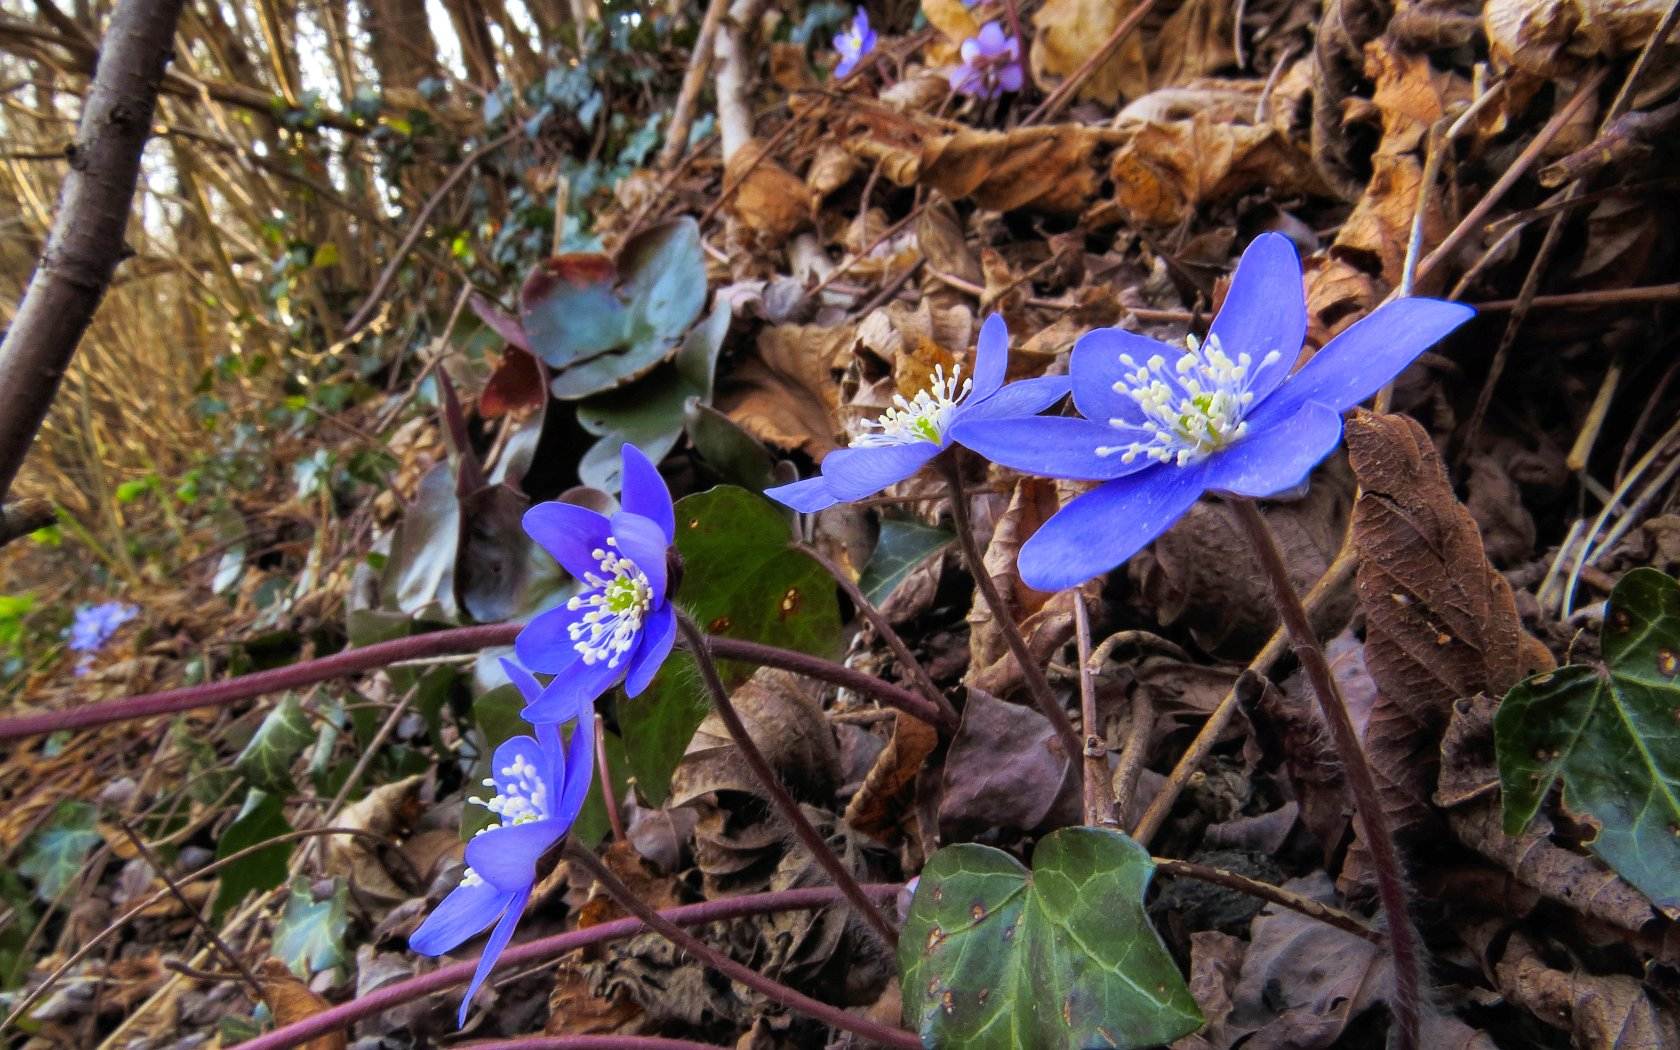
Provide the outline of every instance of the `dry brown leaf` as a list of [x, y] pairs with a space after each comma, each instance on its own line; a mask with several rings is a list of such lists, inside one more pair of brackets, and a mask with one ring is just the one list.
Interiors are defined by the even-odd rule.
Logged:
[[1333, 253], [1310, 258], [1305, 265], [1305, 282], [1309, 321], [1308, 342], [1316, 346], [1323, 346], [1344, 329], [1371, 312], [1382, 299], [1382, 294], [1371, 274]]
[[[1047, 93], [1092, 56], [1118, 26], [1137, 6], [1135, 0], [1049, 0], [1032, 16], [1035, 30], [1028, 57], [1034, 81]], [[1121, 100], [1139, 97], [1150, 90], [1150, 71], [1142, 34], [1133, 31], [1108, 60], [1100, 64], [1081, 86], [1076, 97], [1112, 106]]]
[[918, 246], [931, 269], [978, 284], [983, 279], [979, 264], [971, 250], [954, 208], [949, 201], [940, 199], [933, 202], [923, 210], [916, 224]]
[[1235, 63], [1231, 18], [1234, 5], [1218, 0], [1184, 0], [1149, 42], [1150, 61], [1153, 68], [1152, 81], [1156, 86], [1180, 84]]
[[1000, 831], [1020, 833], [1066, 825], [1078, 820], [1080, 800], [1075, 770], [1047, 718], [1033, 706], [1006, 703], [984, 690], [970, 688], [959, 727], [948, 749], [943, 770], [943, 792], [939, 809], [939, 821], [944, 841], [966, 841], [974, 835]]
[[849, 351], [856, 332], [855, 325], [828, 326], [783, 325], [762, 329], [757, 341], [757, 354], [741, 361], [730, 373], [728, 386], [718, 399], [719, 409], [756, 438], [784, 449], [799, 449], [816, 461], [838, 446], [845, 429], [839, 425], [838, 393], [831, 371]]
[[789, 172], [772, 158], [763, 155], [763, 144], [755, 141], [744, 146], [731, 155], [726, 166], [725, 179], [738, 186], [730, 202], [730, 212], [745, 225], [770, 242], [784, 241], [812, 218], [819, 198], [805, 182]]
[[[818, 687], [803, 677], [774, 668], [762, 668], [732, 693], [732, 699], [750, 735], [773, 770], [796, 798], [821, 804], [831, 803], [841, 775], [838, 745], [820, 707]], [[672, 777], [670, 805], [682, 805], [709, 793], [725, 790], [761, 795], [763, 787], [741, 759], [725, 726], [714, 712], [701, 724]]]
[[[1053, 595], [1032, 589], [1020, 579], [1015, 565], [1020, 548], [1059, 507], [1056, 482], [1044, 478], [1022, 477], [1016, 484], [1006, 511], [996, 524], [981, 559], [998, 592], [1013, 611], [1018, 622], [1041, 610]], [[983, 668], [1007, 656], [1009, 651], [1005, 638], [995, 622], [989, 605], [977, 596], [969, 612], [971, 666]]]
[[806, 183], [818, 196], [825, 197], [847, 184], [859, 170], [861, 166], [857, 158], [833, 141], [825, 140], [818, 148], [806, 175]]
[[926, 55], [927, 64], [931, 67], [952, 64], [960, 60], [959, 49], [962, 42], [978, 34], [981, 25], [967, 5], [960, 0], [922, 0], [921, 8], [929, 23], [939, 30], [942, 38], [935, 41], [928, 47]]
[[1643, 47], [1670, 4], [1667, 0], [1488, 0], [1483, 10], [1483, 25], [1488, 41], [1490, 58], [1497, 69], [1513, 68], [1538, 78], [1548, 79], [1567, 76], [1580, 71], [1586, 59], [1594, 57], [1616, 57]]
[[845, 822], [858, 832], [883, 839], [898, 825], [907, 805], [903, 797], [924, 767], [927, 758], [938, 745], [938, 732], [932, 725], [899, 711], [895, 717], [892, 736], [869, 770], [860, 788], [850, 801], [844, 815]]
[[[399, 839], [401, 830], [409, 828], [420, 814], [419, 792], [427, 777], [417, 773], [400, 781], [378, 786], [362, 799], [346, 807], [332, 822], [333, 826], [364, 831], [380, 838], [394, 841]], [[362, 836], [334, 835], [327, 839], [327, 872], [345, 877], [360, 900], [368, 897], [387, 904], [399, 902], [410, 896], [392, 878], [376, 852]]]
[[550, 1036], [598, 1035], [634, 1032], [643, 1013], [641, 1007], [630, 997], [622, 994], [609, 996], [597, 995], [591, 990], [591, 984], [573, 957], [560, 960], [556, 967], [555, 985], [549, 996], [549, 1017], [543, 1033]]
[[1493, 973], [1502, 994], [1549, 1024], [1570, 1033], [1574, 1046], [1623, 1050], [1667, 1050], [1680, 1044], [1680, 1027], [1673, 1013], [1651, 997], [1639, 979], [1623, 975], [1598, 976], [1583, 972], [1566, 972], [1549, 967], [1533, 942], [1520, 933], [1513, 933]]
[[1077, 125], [1034, 126], [1002, 131], [964, 129], [950, 134], [924, 122], [887, 122], [876, 115], [861, 122], [864, 130], [847, 141], [847, 148], [867, 160], [881, 163], [883, 175], [900, 185], [922, 184], [952, 199], [970, 197], [981, 207], [1000, 211], [1028, 207], [1059, 213], [1078, 213], [1091, 199], [1097, 190], [1096, 149], [1116, 137], [1113, 133]]
[[[280, 959], [268, 958], [258, 967], [257, 974], [265, 1002], [273, 1016], [276, 1026], [281, 1027], [304, 1020], [325, 1011], [330, 1005], [290, 971]], [[347, 1043], [346, 1033], [342, 1029], [318, 1037], [300, 1045], [300, 1050], [345, 1050]]]

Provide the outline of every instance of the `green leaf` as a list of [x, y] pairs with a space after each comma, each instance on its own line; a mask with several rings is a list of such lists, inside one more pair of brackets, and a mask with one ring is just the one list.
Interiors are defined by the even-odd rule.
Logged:
[[904, 1016], [928, 1047], [991, 1048], [1086, 1047], [1119, 1048], [1156, 1046], [1196, 1030], [1204, 1021], [1177, 968], [1145, 914], [1142, 898], [1155, 868], [1146, 850], [1118, 831], [1075, 826], [1053, 832], [1038, 844], [1031, 872], [1003, 851], [973, 843], [943, 848], [932, 857], [922, 873], [898, 948]]
[[[685, 563], [677, 599], [704, 631], [722, 636], [765, 643], [825, 656], [839, 649], [840, 627], [835, 584], [822, 568], [805, 555], [790, 549], [791, 529], [781, 510], [760, 496], [733, 486], [721, 486], [680, 499], [675, 506], [676, 546]], [[644, 695], [618, 703], [618, 715], [630, 767], [642, 796], [655, 806], [667, 797], [671, 774], [708, 710], [709, 701], [692, 657], [674, 651]], [[720, 668], [726, 688], [733, 688], [753, 673], [751, 665], [722, 661]]]
[[[294, 842], [286, 841], [258, 850], [224, 868], [213, 912], [219, 917], [253, 891], [265, 891], [281, 884], [285, 879], [287, 863], [294, 848]], [[217, 845], [217, 859], [225, 859], [248, 847], [258, 845], [292, 830], [284, 815], [282, 798], [252, 787], [248, 792], [239, 814], [222, 835]]]
[[186, 791], [192, 799], [206, 805], [214, 804], [234, 782], [233, 772], [223, 766], [214, 747], [199, 736], [197, 731], [183, 717], [173, 724], [170, 731], [170, 744], [187, 756]]
[[1507, 835], [1521, 834], [1553, 784], [1562, 777], [1565, 804], [1590, 816], [1601, 828], [1589, 847], [1665, 912], [1680, 906], [1680, 696], [1680, 583], [1656, 570], [1643, 567], [1627, 573], [1612, 591], [1601, 646], [1606, 667], [1572, 665], [1531, 677], [1511, 689], [1495, 713], [1494, 728]]
[[35, 834], [19, 868], [19, 873], [34, 882], [37, 896], [43, 901], [51, 903], [69, 887], [80, 873], [91, 850], [103, 840], [96, 828], [97, 808], [88, 802], [68, 800], [58, 804], [49, 823]]
[[28, 974], [34, 960], [30, 940], [37, 920], [32, 897], [17, 872], [7, 869], [0, 869], [0, 908], [9, 914], [9, 919], [0, 924], [0, 989], [10, 989], [19, 986]]
[[330, 897], [316, 901], [307, 880], [300, 876], [293, 879], [285, 908], [273, 936], [272, 952], [295, 973], [306, 980], [314, 973], [341, 965], [347, 958], [344, 946], [344, 937], [348, 924], [348, 885], [341, 880], [333, 879], [334, 888]]
[[315, 740], [316, 734], [298, 698], [289, 693], [274, 710], [269, 713], [235, 761], [236, 768], [251, 784], [268, 791], [283, 793], [293, 788], [292, 764], [305, 747]]
[[413, 616], [453, 621], [458, 613], [454, 591], [454, 575], [460, 535], [460, 509], [454, 470], [448, 462], [438, 462], [422, 477], [414, 503], [406, 509], [382, 577], [380, 590], [383, 602]]
[[696, 400], [692, 400], [685, 405], [684, 421], [685, 429], [690, 441], [703, 460], [725, 482], [760, 492], [771, 485], [775, 458], [763, 444], [722, 413]]
[[886, 600], [909, 573], [928, 558], [945, 548], [955, 538], [952, 532], [908, 521], [886, 520], [882, 522], [877, 544], [859, 580], [859, 586], [870, 603], [879, 606]]

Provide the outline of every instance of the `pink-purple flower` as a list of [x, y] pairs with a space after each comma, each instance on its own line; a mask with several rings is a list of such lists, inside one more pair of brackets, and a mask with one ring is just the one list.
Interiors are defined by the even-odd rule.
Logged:
[[1066, 376], [1050, 376], [1005, 385], [1009, 336], [1001, 315], [993, 314], [984, 322], [978, 339], [973, 380], [962, 378], [960, 364], [948, 375], [937, 367], [930, 388], [909, 399], [897, 394], [894, 404], [879, 419], [867, 422], [848, 448], [833, 451], [822, 462], [820, 476], [767, 490], [766, 495], [796, 510], [810, 514], [837, 503], [858, 500], [909, 477], [951, 443], [951, 429], [961, 422], [1029, 415], [1043, 410], [1067, 394], [1070, 382]]
[[878, 37], [871, 28], [866, 11], [859, 7], [848, 29], [833, 38], [833, 45], [839, 57], [834, 72], [835, 78], [842, 78], [850, 74], [864, 57], [874, 49]]
[[980, 30], [977, 36], [963, 41], [960, 50], [962, 64], [949, 70], [946, 75], [954, 92], [984, 99], [993, 98], [1005, 92], [1015, 92], [1021, 89], [1024, 80], [1019, 39], [1005, 34], [997, 22], [987, 22]]
[[1205, 490], [1262, 498], [1293, 488], [1341, 441], [1343, 413], [1380, 389], [1429, 347], [1474, 316], [1468, 305], [1409, 297], [1387, 303], [1333, 339], [1298, 370], [1292, 371], [1308, 327], [1300, 263], [1291, 241], [1279, 234], [1264, 234], [1247, 248], [1206, 341], [1180, 349], [1116, 328], [1095, 329], [1077, 341], [1069, 361], [1074, 402], [1083, 417], [1040, 417], [962, 421], [953, 428], [955, 440], [1006, 466], [1044, 476], [1102, 481], [1056, 513], [1022, 546], [1017, 563], [1024, 582], [1041, 590], [1062, 590], [1122, 563], [1168, 528]]

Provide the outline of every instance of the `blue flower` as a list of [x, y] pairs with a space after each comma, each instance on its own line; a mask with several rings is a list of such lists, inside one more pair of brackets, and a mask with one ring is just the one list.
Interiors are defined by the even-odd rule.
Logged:
[[964, 41], [960, 48], [962, 64], [947, 71], [947, 78], [954, 92], [988, 100], [1005, 92], [1017, 92], [1024, 86], [1019, 38], [1007, 36], [996, 22], [988, 22], [980, 30], [977, 36]]
[[955, 439], [1000, 463], [1033, 474], [1104, 482], [1061, 509], [1024, 544], [1017, 560], [1022, 579], [1035, 588], [1052, 591], [1070, 587], [1125, 561], [1173, 523], [1206, 490], [1263, 498], [1297, 486], [1342, 439], [1342, 414], [1388, 383], [1423, 351], [1468, 320], [1475, 311], [1461, 304], [1414, 297], [1389, 302], [1343, 332], [1292, 374], [1308, 326], [1299, 259], [1289, 239], [1268, 233], [1254, 240], [1242, 257], [1223, 307], [1213, 321], [1206, 342], [1181, 350], [1117, 328], [1096, 329], [1077, 340], [1070, 361], [1074, 403], [1084, 418], [1050, 417], [966, 422], [956, 428]]
[[[593, 720], [578, 718], [570, 740], [563, 745], [558, 724], [537, 724], [535, 736], [514, 736], [497, 747], [485, 785], [496, 790], [492, 799], [468, 799], [489, 809], [496, 822], [480, 832], [465, 846], [467, 866], [460, 882], [409, 938], [409, 948], [426, 957], [448, 952], [494, 923], [495, 927], [484, 948], [458, 1015], [458, 1024], [464, 1024], [471, 1001], [507, 945], [533, 888], [538, 860], [567, 834], [583, 806], [593, 774]], [[558, 679], [544, 690], [527, 671], [507, 659], [502, 666], [532, 707], [564, 685]]]
[[961, 422], [1029, 415], [1043, 410], [1069, 392], [1067, 376], [1052, 376], [1003, 385], [1007, 367], [1008, 333], [1001, 315], [993, 314], [984, 322], [978, 339], [974, 379], [960, 380], [960, 365], [947, 378], [942, 367], [936, 369], [932, 388], [909, 400], [898, 394], [894, 406], [878, 419], [864, 423], [865, 432], [853, 439], [850, 447], [832, 452], [821, 463], [821, 476], [767, 490], [766, 495], [796, 510], [811, 513], [838, 503], [858, 500], [910, 476], [951, 443], [951, 429]]
[[862, 59], [873, 50], [877, 41], [877, 36], [870, 26], [867, 13], [859, 7], [849, 28], [833, 38], [833, 45], [840, 58], [834, 70], [835, 78], [842, 78], [850, 74]]
[[65, 634], [69, 650], [83, 654], [74, 668], [74, 675], [80, 676], [86, 673], [92, 665], [93, 655], [106, 644], [122, 626], [138, 616], [140, 610], [136, 606], [115, 601], [92, 605], [82, 605], [75, 610], [72, 623]]
[[584, 586], [563, 605], [534, 617], [515, 639], [517, 658], [532, 671], [557, 675], [555, 685], [521, 714], [534, 724], [567, 720], [622, 679], [628, 697], [643, 692], [672, 648], [676, 631], [675, 613], [667, 600], [667, 556], [674, 539], [674, 514], [670, 494], [656, 467], [633, 445], [622, 446], [622, 510], [608, 517], [582, 507], [558, 502], [541, 503], [527, 512], [522, 522], [526, 531]]

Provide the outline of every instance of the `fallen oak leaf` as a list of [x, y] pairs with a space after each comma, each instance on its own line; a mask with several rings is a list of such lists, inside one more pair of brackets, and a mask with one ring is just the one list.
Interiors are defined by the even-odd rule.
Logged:
[[[327, 1001], [309, 989], [305, 983], [291, 972], [281, 960], [272, 957], [265, 960], [256, 971], [264, 1002], [273, 1015], [276, 1026], [281, 1028], [323, 1012], [329, 1008]], [[343, 1028], [316, 1038], [300, 1045], [300, 1050], [347, 1050], [347, 1037]]]

